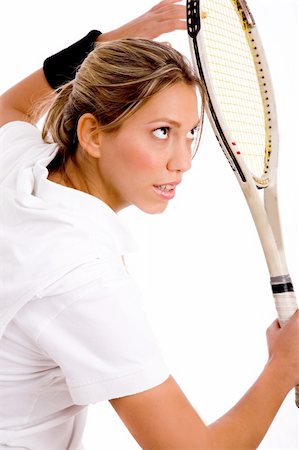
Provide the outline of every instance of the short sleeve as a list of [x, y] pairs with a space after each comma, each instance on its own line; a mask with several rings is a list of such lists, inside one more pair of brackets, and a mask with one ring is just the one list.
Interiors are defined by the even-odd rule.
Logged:
[[110, 284], [104, 284], [98, 281], [90, 283], [82, 288], [76, 301], [70, 304], [48, 323], [39, 336], [38, 341], [39, 345], [57, 364], [61, 369], [64, 375], [74, 403], [82, 405], [138, 393], [156, 386], [166, 380], [169, 374], [143, 309], [140, 292], [134, 281], [129, 276]]

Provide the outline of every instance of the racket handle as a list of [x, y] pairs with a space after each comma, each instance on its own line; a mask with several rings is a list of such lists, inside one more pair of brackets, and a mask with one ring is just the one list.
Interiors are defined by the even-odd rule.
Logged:
[[[291, 279], [289, 275], [271, 277], [271, 285], [278, 317], [278, 321], [282, 327], [287, 321], [295, 312], [298, 308], [298, 307]], [[299, 408], [299, 384], [295, 388], [295, 402], [297, 407]]]
[[271, 277], [271, 285], [278, 317], [279, 322], [282, 327], [288, 319], [293, 315], [298, 308], [297, 302], [292, 283], [290, 276], [288, 274], [286, 275]]
[[288, 320], [296, 311], [298, 308], [296, 300], [296, 297], [294, 292], [286, 292], [283, 294], [273, 294], [274, 298], [280, 326], [283, 326]]

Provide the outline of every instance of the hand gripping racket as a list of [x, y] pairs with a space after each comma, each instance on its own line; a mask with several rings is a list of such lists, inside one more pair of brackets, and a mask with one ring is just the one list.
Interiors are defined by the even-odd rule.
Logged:
[[[248, 204], [258, 232], [270, 274], [271, 285], [280, 324], [283, 325], [297, 309], [296, 297], [286, 263], [280, 225], [277, 198], [278, 130], [273, 89], [265, 56], [254, 19], [245, 0], [187, 0], [187, 26], [193, 63], [205, 87], [207, 99], [205, 108], [216, 137], [229, 163], [237, 178]], [[296, 386], [296, 404], [299, 408], [299, 386]]]

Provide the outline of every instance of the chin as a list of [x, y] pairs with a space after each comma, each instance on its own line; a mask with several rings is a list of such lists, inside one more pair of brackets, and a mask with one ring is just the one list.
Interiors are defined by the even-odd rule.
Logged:
[[148, 214], [154, 215], [155, 214], [159, 214], [163, 213], [166, 209], [168, 205], [168, 203], [163, 203], [165, 204], [145, 205], [136, 205], [140, 210]]

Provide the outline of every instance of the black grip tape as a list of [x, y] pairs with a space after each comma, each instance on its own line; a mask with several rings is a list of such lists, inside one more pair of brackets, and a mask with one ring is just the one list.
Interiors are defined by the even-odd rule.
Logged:
[[293, 284], [290, 282], [286, 282], [288, 283], [273, 284], [271, 285], [273, 294], [277, 294], [287, 292], [294, 292]]

